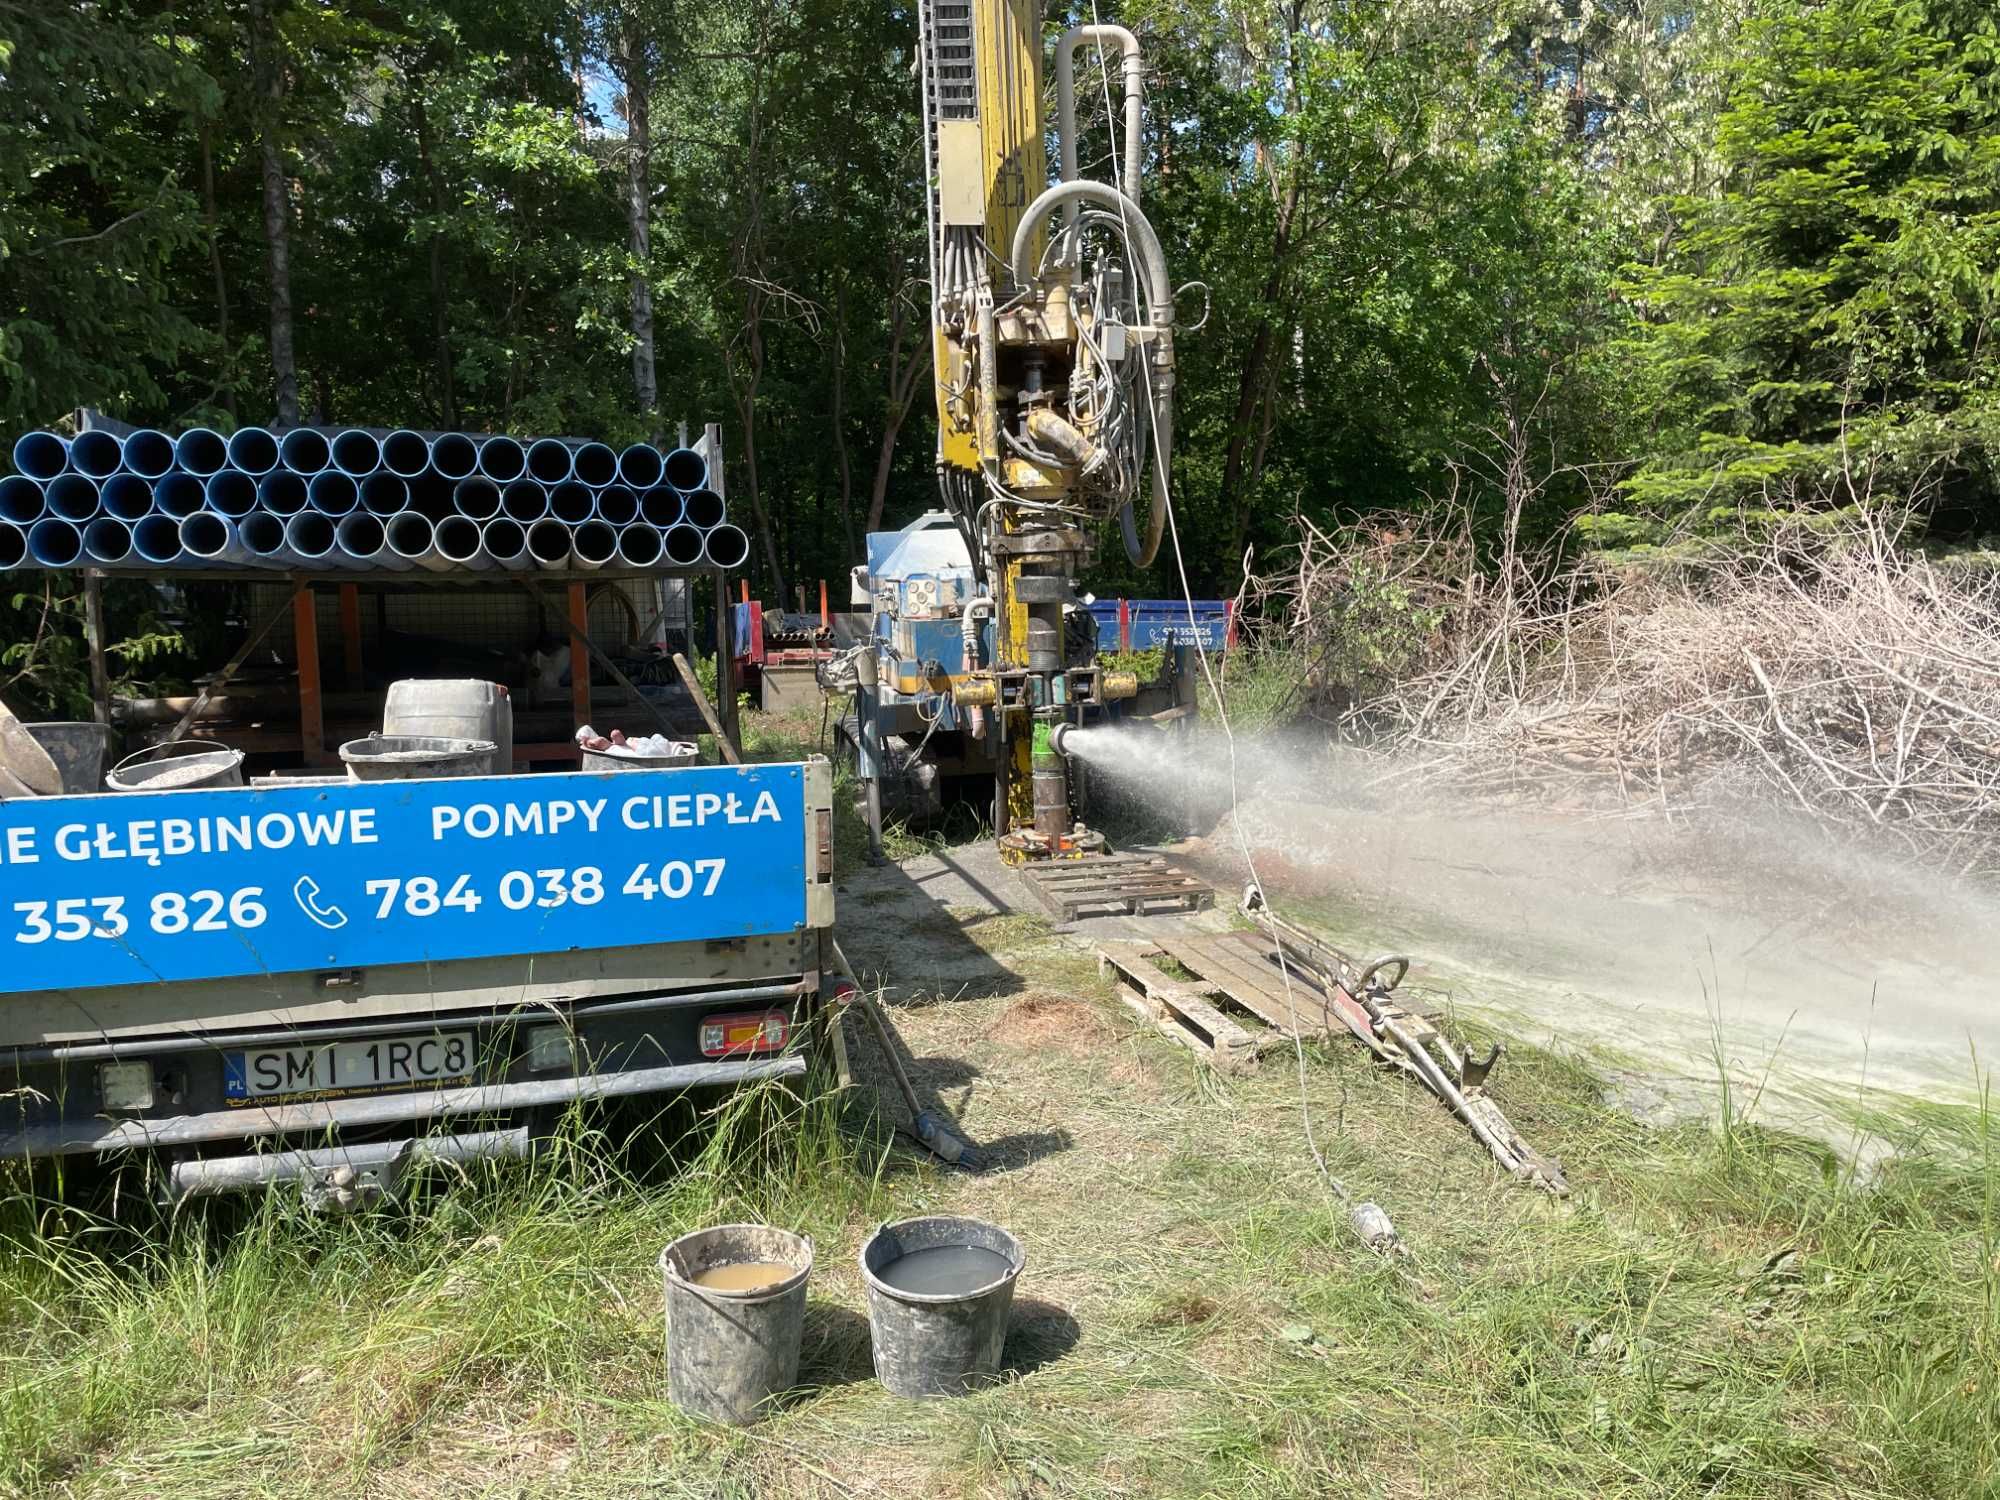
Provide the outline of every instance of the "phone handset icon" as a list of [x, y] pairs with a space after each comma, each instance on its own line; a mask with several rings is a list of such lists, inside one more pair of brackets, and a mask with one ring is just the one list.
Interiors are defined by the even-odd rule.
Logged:
[[334, 930], [343, 927], [348, 920], [345, 914], [339, 907], [322, 903], [319, 898], [320, 894], [318, 884], [309, 876], [301, 876], [295, 883], [293, 890], [297, 903], [308, 917], [323, 928]]

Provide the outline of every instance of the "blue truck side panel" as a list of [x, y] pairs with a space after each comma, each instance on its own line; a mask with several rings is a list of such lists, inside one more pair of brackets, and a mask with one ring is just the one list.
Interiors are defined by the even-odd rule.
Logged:
[[21, 799], [0, 806], [0, 994], [562, 951], [780, 933], [805, 926], [806, 851], [803, 767], [778, 765]]
[[[1223, 650], [1228, 630], [1228, 603], [1220, 600], [1195, 600], [1193, 608], [1194, 622], [1191, 626], [1187, 600], [1134, 600], [1129, 601], [1132, 650], [1146, 650], [1158, 646], [1189, 646], [1198, 644], [1208, 650]], [[1120, 650], [1119, 611], [1117, 599], [1094, 601], [1090, 607], [1097, 625], [1099, 650], [1106, 651]]]

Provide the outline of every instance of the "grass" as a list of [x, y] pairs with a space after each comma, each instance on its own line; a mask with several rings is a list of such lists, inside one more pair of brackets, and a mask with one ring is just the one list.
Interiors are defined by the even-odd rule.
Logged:
[[[33, 1496], [1214, 1496], [1964, 1496], [2000, 1494], [2000, 1164], [1990, 1112], [1870, 1099], [1871, 1170], [1742, 1117], [1654, 1129], [1604, 1105], [1602, 1081], [1574, 1061], [1516, 1043], [1495, 1079], [1509, 1115], [1533, 1143], [1562, 1158], [1577, 1195], [1563, 1204], [1509, 1184], [1427, 1094], [1343, 1048], [1309, 1049], [1304, 1091], [1332, 1172], [1391, 1214], [1411, 1255], [1386, 1261], [1361, 1248], [1301, 1147], [1299, 1075], [1284, 1054], [1246, 1078], [1218, 1079], [1129, 1017], [1082, 952], [1029, 918], [955, 907], [914, 939], [940, 958], [984, 954], [1018, 979], [1011, 988], [897, 1011], [920, 1088], [933, 1089], [997, 1164], [978, 1177], [944, 1171], [887, 1140], [858, 1097], [745, 1096], [698, 1132], [679, 1114], [627, 1147], [577, 1121], [548, 1159], [445, 1181], [401, 1212], [313, 1219], [282, 1198], [116, 1223], [17, 1194], [0, 1203], [0, 1493]], [[697, 1427], [665, 1400], [657, 1251], [678, 1232], [748, 1217], [808, 1232], [818, 1248], [800, 1391], [767, 1422], [739, 1433]], [[854, 1253], [879, 1220], [926, 1211], [967, 1212], [1007, 1223], [1027, 1246], [1003, 1385], [958, 1402], [903, 1403], [872, 1383]], [[844, 943], [880, 944], [857, 876]]]

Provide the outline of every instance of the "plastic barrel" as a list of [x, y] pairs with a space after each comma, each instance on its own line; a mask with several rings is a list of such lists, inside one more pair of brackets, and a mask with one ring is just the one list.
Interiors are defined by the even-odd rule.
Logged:
[[[881, 1383], [893, 1393], [910, 1397], [960, 1395], [997, 1379], [1013, 1295], [1025, 1258], [1017, 1239], [998, 1225], [956, 1216], [931, 1216], [882, 1225], [864, 1244], [858, 1256], [868, 1305], [874, 1368]], [[1006, 1262], [1006, 1270], [991, 1282], [960, 1293], [926, 1294], [900, 1290], [880, 1281], [879, 1274], [904, 1256], [924, 1249], [967, 1246], [994, 1252]]]
[[[720, 1423], [745, 1426], [765, 1415], [771, 1400], [796, 1384], [813, 1250], [810, 1238], [760, 1225], [732, 1224], [696, 1231], [669, 1243], [658, 1260], [664, 1283], [669, 1398], [685, 1412]], [[745, 1293], [699, 1287], [694, 1280], [715, 1267], [750, 1262], [773, 1262], [790, 1268], [788, 1276]]]
[[513, 710], [504, 686], [478, 679], [402, 679], [390, 683], [383, 711], [384, 736], [411, 736], [460, 740], [491, 741], [497, 746], [496, 767], [503, 774], [512, 768]]

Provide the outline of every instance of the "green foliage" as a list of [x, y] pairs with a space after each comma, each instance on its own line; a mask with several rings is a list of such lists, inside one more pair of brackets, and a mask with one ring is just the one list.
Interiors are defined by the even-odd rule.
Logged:
[[1821, 6], [1776, 6], [1748, 27], [1715, 139], [1725, 176], [1721, 193], [1677, 205], [1682, 230], [1664, 263], [1636, 271], [1630, 287], [1646, 318], [1631, 345], [1661, 420], [1653, 459], [1629, 483], [1635, 502], [1666, 515], [1733, 505], [1837, 504], [1924, 488], [1961, 511], [1990, 513], [1995, 502], [1996, 356], [1987, 332], [2000, 298], [2000, 73], [1995, 72], [1996, 22], [1990, 7], [1951, 0], [1833, 0]]

